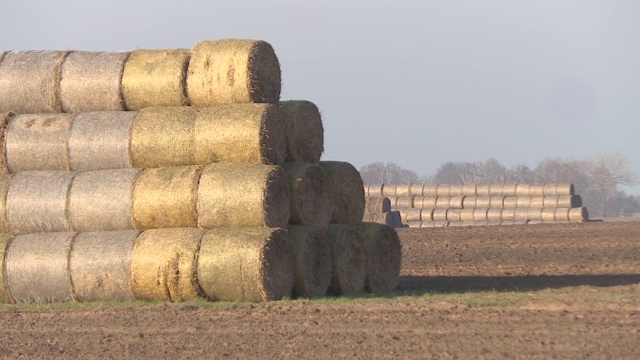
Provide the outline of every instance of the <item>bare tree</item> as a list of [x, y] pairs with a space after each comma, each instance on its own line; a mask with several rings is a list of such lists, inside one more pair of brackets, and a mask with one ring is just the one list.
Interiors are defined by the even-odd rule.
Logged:
[[367, 184], [411, 184], [419, 181], [419, 177], [417, 173], [411, 170], [405, 169], [393, 162], [388, 163], [376, 162], [364, 166], [359, 170], [364, 183]]
[[602, 213], [605, 218], [608, 215], [607, 210], [607, 202], [611, 196], [615, 196], [618, 185], [631, 185], [635, 183], [637, 179], [637, 175], [629, 166], [629, 161], [628, 157], [619, 153], [600, 153], [588, 159], [589, 167], [588, 172], [593, 182], [595, 189], [598, 193], [601, 203]]

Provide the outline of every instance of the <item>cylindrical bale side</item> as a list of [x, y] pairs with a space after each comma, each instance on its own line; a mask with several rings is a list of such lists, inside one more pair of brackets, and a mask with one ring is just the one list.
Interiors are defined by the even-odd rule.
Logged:
[[[133, 185], [132, 202], [132, 212], [135, 228], [139, 230], [162, 228], [197, 227], [200, 213], [199, 180], [203, 168], [196, 166], [187, 166], [185, 167], [152, 168], [142, 170], [137, 176]], [[203, 212], [208, 211], [203, 208]]]
[[465, 197], [463, 196], [452, 196], [450, 197], [449, 206], [450, 208], [459, 209], [465, 208], [464, 207], [464, 201]]
[[489, 196], [503, 196], [503, 189], [504, 185], [502, 184], [489, 184]]
[[433, 211], [431, 215], [431, 217], [433, 220], [434, 221], [447, 221], [447, 210], [449, 209], [443, 208], [435, 208], [437, 209], [433, 209]]
[[514, 220], [517, 221], [525, 221], [529, 220], [529, 208], [516, 208], [514, 212]]
[[501, 216], [501, 220], [506, 221], [512, 221], [516, 220], [516, 208], [514, 207], [509, 207], [511, 208], [506, 208], [502, 209]]
[[186, 85], [187, 70], [191, 52], [187, 49], [177, 49], [155, 50], [138, 49], [132, 52], [126, 61], [122, 77], [122, 94], [127, 110], [139, 110], [146, 107], [161, 106], [184, 106], [188, 105]]
[[398, 184], [400, 185], [396, 185], [396, 191], [395, 193], [397, 197], [409, 197], [411, 196], [410, 191], [410, 185], [406, 184]]
[[35, 170], [70, 170], [68, 143], [71, 124], [75, 115], [71, 114], [24, 114], [15, 116], [9, 120], [5, 137], [6, 162], [10, 172], [15, 172]]
[[81, 172], [75, 176], [69, 194], [67, 209], [72, 231], [98, 231], [135, 229], [132, 211], [133, 207], [133, 188], [140, 171], [139, 169], [114, 169], [112, 170], [104, 170]]
[[558, 203], [559, 197], [554, 195], [547, 195], [543, 196], [543, 208], [554, 208], [558, 206]]
[[544, 184], [530, 184], [529, 191], [529, 196], [536, 197], [540, 197], [544, 195]]
[[430, 197], [433, 196], [433, 197], [437, 196], [437, 184], [426, 184], [423, 186], [422, 195], [422, 196], [426, 197]]
[[289, 183], [291, 206], [290, 224], [323, 227], [329, 223], [333, 208], [331, 188], [330, 182], [324, 170], [320, 165], [300, 162], [286, 162], [283, 167]]
[[17, 234], [69, 231], [70, 227], [67, 210], [69, 190], [75, 173], [62, 171], [31, 171], [15, 173], [12, 178], [7, 195], [6, 205], [7, 227], [10, 233]]
[[433, 214], [435, 209], [429, 208], [423, 208], [421, 212], [421, 221], [433, 221]]
[[394, 198], [396, 197], [396, 189], [397, 185], [393, 184], [383, 184], [382, 193], [382, 195], [387, 197]]
[[68, 232], [55, 232], [53, 233], [35, 233], [16, 236], [11, 242], [5, 254], [5, 275], [9, 291], [17, 302], [40, 302], [44, 303], [74, 301], [72, 285], [69, 272], [69, 258], [71, 246], [76, 233]]
[[450, 187], [450, 196], [453, 197], [460, 197], [464, 196], [464, 185], [462, 184], [451, 184]]
[[7, 215], [6, 208], [8, 191], [12, 180], [13, 174], [0, 174], [0, 233], [5, 233], [9, 232], [7, 226]]
[[469, 221], [474, 221], [474, 208], [465, 208], [461, 210], [460, 215], [460, 221], [466, 222]]
[[[233, 227], [286, 227], [290, 219], [291, 203], [287, 178], [283, 168], [279, 166], [255, 164], [220, 164], [208, 165], [201, 174], [197, 197], [197, 212], [198, 226], [204, 228]], [[364, 210], [359, 215], [359, 221], [361, 221]], [[359, 190], [363, 191], [361, 183]], [[364, 197], [362, 207], [364, 209]]]
[[490, 208], [499, 209], [505, 208], [504, 207], [504, 201], [505, 197], [503, 196], [490, 196]]
[[410, 221], [412, 222], [408, 222], [407, 224], [409, 228], [421, 228], [422, 226], [422, 221]]
[[332, 257], [332, 277], [328, 292], [333, 295], [343, 295], [348, 296], [358, 294], [364, 290], [366, 278], [366, 259], [364, 239], [361, 225], [331, 224], [327, 231]]
[[422, 210], [424, 209], [418, 208], [409, 208], [411, 209], [406, 209], [406, 219], [405, 223], [407, 223], [413, 221], [421, 221], [422, 217]]
[[500, 220], [488, 220], [486, 224], [488, 226], [497, 226], [502, 225], [502, 221]]
[[570, 208], [566, 208], [562, 207], [564, 208], [556, 208], [554, 213], [554, 217], [555, 221], [569, 221], [569, 212]]
[[55, 51], [11, 51], [5, 53], [0, 65], [0, 112], [12, 111], [17, 114], [61, 112], [61, 107], [58, 95], [60, 91], [60, 74], [63, 62], [69, 52]]
[[278, 59], [272, 47], [269, 43], [262, 41], [235, 39], [227, 39], [212, 41], [203, 41], [197, 44], [192, 50], [187, 73], [187, 93], [191, 104], [195, 106], [209, 106], [217, 104], [236, 103], [247, 103], [252, 102], [277, 104], [280, 96], [281, 86], [281, 73]]
[[401, 222], [403, 223], [407, 223], [408, 222], [407, 215], [409, 209], [403, 208], [405, 209], [400, 209], [396, 210], [400, 213]]
[[491, 206], [491, 197], [489, 196], [477, 196], [476, 198], [476, 202], [475, 207], [478, 208], [490, 208]]
[[134, 300], [130, 285], [133, 245], [139, 234], [138, 230], [125, 230], [120, 231], [85, 232], [77, 235], [71, 248], [69, 271], [76, 299], [80, 302], [107, 301], [130, 301]]
[[389, 197], [366, 197], [365, 200], [365, 213], [376, 213], [387, 212], [391, 211], [391, 203]]
[[170, 229], [153, 229], [142, 232], [137, 238], [133, 247], [131, 265], [131, 290], [135, 299], [150, 301], [168, 301], [172, 302], [189, 301], [199, 296], [202, 292], [198, 284], [198, 254], [204, 230], [192, 228], [174, 228]]
[[490, 196], [490, 184], [477, 184], [476, 187], [476, 196]]
[[518, 195], [516, 199], [516, 208], [529, 208], [531, 204], [531, 196], [522, 196]]
[[557, 207], [562, 208], [573, 208], [580, 207], [583, 205], [581, 196], [579, 195], [564, 195], [562, 196], [558, 196]]
[[317, 106], [313, 102], [302, 100], [281, 101], [279, 107], [284, 127], [286, 142], [286, 161], [295, 161], [313, 163], [319, 162], [324, 149], [324, 132], [321, 115]]
[[517, 184], [504, 184], [502, 190], [502, 196], [516, 196], [517, 190]]
[[545, 208], [541, 209], [541, 220], [544, 222], [551, 222], [555, 221], [555, 209], [557, 208], [553, 207], [555, 208]]
[[557, 185], [556, 183], [556, 188], [555, 195], [560, 196], [567, 196], [576, 195], [575, 192], [575, 188], [574, 184], [568, 183], [558, 183]]
[[410, 187], [409, 191], [411, 196], [416, 196], [421, 197], [423, 196], [423, 192], [424, 184], [411, 184]]
[[321, 161], [320, 164], [325, 170], [332, 184], [333, 194], [333, 211], [331, 219], [331, 223], [342, 224], [360, 224], [364, 210], [364, 203], [363, 182], [360, 174], [354, 166], [347, 162], [333, 161]]
[[544, 196], [531, 196], [530, 201], [529, 207], [532, 208], [543, 208], [544, 206]]
[[523, 184], [517, 184], [516, 189], [516, 196], [520, 197], [525, 196], [531, 196], [530, 193], [530, 188], [531, 184], [525, 183], [521, 183]]
[[489, 208], [487, 212], [487, 220], [490, 221], [500, 221], [502, 218], [502, 208]]
[[198, 262], [197, 273], [199, 284], [207, 298], [211, 300], [232, 301], [251, 301], [255, 302], [277, 300], [291, 295], [294, 284], [295, 259], [291, 241], [285, 229], [279, 228], [248, 228], [238, 229], [220, 228], [207, 231], [202, 238]]
[[469, 221], [462, 221], [460, 222], [460, 226], [465, 226], [463, 227], [471, 226], [475, 226], [475, 221], [471, 221], [473, 220]]
[[527, 218], [528, 220], [537, 221], [542, 221], [542, 208], [530, 208], [529, 210], [528, 208]]
[[4, 174], [9, 172], [7, 163], [6, 150], [6, 136], [8, 124], [10, 119], [15, 116], [12, 112], [7, 112], [3, 113], [0, 113], [0, 174]]
[[448, 209], [450, 206], [450, 202], [451, 198], [448, 196], [437, 196], [435, 206], [435, 208], [440, 209]]
[[383, 190], [383, 184], [370, 184], [372, 185], [368, 185], [368, 197], [375, 197], [384, 198], [383, 193], [382, 188]]
[[477, 184], [463, 184], [462, 187], [462, 194], [460, 195], [467, 196], [477, 196]]
[[5, 257], [6, 251], [10, 243], [13, 238], [13, 234], [4, 233], [0, 233], [0, 304], [14, 303], [15, 301], [9, 290], [6, 279], [5, 270]]
[[460, 227], [464, 226], [463, 222], [461, 221], [450, 221], [448, 227]]
[[475, 208], [474, 210], [473, 217], [474, 221], [486, 221], [488, 218], [488, 208]]
[[462, 209], [457, 209], [449, 208], [451, 209], [447, 209], [446, 216], [446, 220], [450, 222], [460, 222], [461, 220], [461, 213]]
[[450, 222], [448, 221], [434, 221], [433, 226], [433, 227], [440, 228], [448, 227], [450, 226]]
[[505, 196], [504, 200], [503, 201], [503, 208], [516, 208], [517, 206], [518, 197], [516, 196]]
[[70, 168], [79, 171], [128, 168], [133, 167], [131, 156], [131, 133], [135, 112], [115, 111], [108, 112], [90, 112], [77, 114], [71, 126], [68, 145]]
[[557, 184], [555, 183], [545, 183], [547, 184], [543, 184], [543, 196], [555, 196], [556, 194], [556, 190]]
[[397, 197], [395, 203], [395, 204], [396, 209], [408, 209], [414, 207], [413, 204], [414, 206], [413, 200], [414, 198], [410, 196], [404, 196], [400, 197]]
[[465, 196], [463, 200], [463, 208], [466, 209], [471, 209], [476, 208], [476, 206], [477, 196]]
[[450, 195], [450, 190], [451, 184], [437, 184], [436, 187], [436, 196], [441, 197], [449, 197]]
[[587, 220], [589, 219], [588, 212], [586, 207], [580, 207], [576, 208], [573, 208], [569, 209], [568, 214], [569, 221], [582, 221]]
[[386, 293], [394, 290], [398, 284], [401, 266], [401, 245], [399, 237], [397, 233], [392, 227], [384, 225], [369, 223], [362, 224], [363, 232], [366, 269], [365, 288], [370, 292], [375, 294]]
[[414, 198], [414, 203], [415, 207], [428, 208], [432, 208], [430, 209], [436, 208], [437, 197], [435, 196], [424, 196], [422, 197], [418, 197]]
[[331, 279], [332, 270], [331, 263], [331, 254], [325, 228], [321, 228], [293, 225], [288, 227], [287, 231], [294, 250], [295, 262], [293, 293], [294, 297], [317, 298], [324, 296], [328, 289]]
[[437, 222], [431, 221], [425, 221], [420, 224], [420, 228], [434, 228], [436, 223]]
[[527, 220], [516, 220], [514, 221], [513, 221], [511, 225], [525, 225], [529, 224], [529, 221]]

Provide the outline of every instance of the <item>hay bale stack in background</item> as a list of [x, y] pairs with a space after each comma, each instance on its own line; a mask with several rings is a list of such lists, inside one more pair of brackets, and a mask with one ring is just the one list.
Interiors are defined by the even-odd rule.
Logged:
[[70, 276], [76, 300], [80, 302], [105, 301], [130, 301], [134, 299], [130, 284], [133, 246], [140, 231], [132, 230], [121, 231], [87, 232], [78, 234], [74, 240], [70, 255], [69, 266]]
[[422, 184], [411, 184], [409, 187], [409, 192], [411, 196], [415, 196], [419, 197], [423, 196], [423, 191], [424, 185]]
[[405, 209], [401, 211], [401, 215], [404, 214], [405, 216], [404, 222], [407, 223], [413, 221], [421, 221], [422, 219], [422, 213], [423, 209], [421, 208], [408, 208], [410, 209]]
[[570, 183], [557, 183], [556, 186], [554, 195], [561, 196], [569, 196], [576, 195], [575, 191], [575, 187], [574, 184]]
[[473, 195], [475, 196], [466, 196], [464, 197], [462, 205], [463, 205], [463, 209], [471, 209], [476, 208], [477, 198], [477, 196]]
[[396, 187], [398, 187], [394, 184], [384, 184], [382, 188], [382, 196], [383, 196], [391, 198], [395, 198], [396, 196]]
[[462, 187], [462, 196], [477, 196], [477, 184], [463, 184]]
[[332, 261], [332, 276], [328, 292], [334, 295], [342, 295], [346, 296], [355, 295], [363, 291], [366, 279], [366, 263], [364, 241], [361, 224], [354, 225], [336, 224], [330, 224], [326, 233], [330, 244]]
[[576, 208], [581, 207], [583, 206], [582, 199], [580, 195], [560, 195], [558, 196], [557, 207], [560, 208]]
[[458, 209], [450, 208], [446, 210], [446, 220], [450, 222], [460, 222], [461, 220], [461, 213], [462, 209]]
[[369, 185], [365, 186], [365, 197], [384, 197], [383, 192], [383, 184], [372, 184], [374, 185]]
[[331, 191], [331, 184], [324, 170], [320, 165], [300, 162], [287, 162], [283, 167], [289, 183], [291, 207], [291, 214], [289, 222], [296, 225], [306, 225], [320, 227], [326, 226], [329, 222], [331, 218], [333, 207], [333, 197]]
[[396, 185], [395, 196], [398, 197], [411, 197], [410, 186], [412, 185], [402, 184], [398, 184], [400, 185]]
[[387, 212], [391, 211], [391, 203], [389, 197], [365, 197], [365, 213], [380, 213]]
[[362, 230], [366, 263], [365, 267], [366, 269], [365, 288], [370, 292], [376, 294], [389, 292], [394, 290], [398, 283], [399, 279], [401, 264], [401, 244], [397, 232], [391, 227], [384, 225], [372, 223], [362, 223]]
[[149, 50], [140, 49], [132, 51], [125, 64], [122, 76], [122, 94], [127, 110], [139, 110], [146, 107], [161, 106], [184, 106], [189, 105], [186, 88], [187, 71], [191, 52], [185, 49]]
[[503, 207], [506, 208], [513, 208], [517, 207], [518, 196], [505, 196], [504, 200], [503, 201]]
[[233, 301], [251, 301], [255, 302], [277, 300], [290, 295], [294, 284], [294, 257], [292, 245], [285, 229], [277, 228], [252, 228], [230, 229], [221, 228], [207, 231], [202, 237], [198, 260], [197, 273], [199, 285], [208, 299], [212, 300]]
[[438, 208], [433, 210], [431, 214], [431, 218], [435, 221], [448, 221], [447, 218], [447, 213], [448, 209], [444, 208]]
[[431, 209], [436, 208], [437, 200], [438, 198], [435, 196], [424, 196], [422, 197], [415, 197], [414, 200], [415, 207], [420, 207], [424, 209]]
[[61, 112], [61, 107], [59, 96], [60, 91], [60, 74], [63, 62], [69, 52], [57, 51], [10, 51], [5, 53], [0, 64], [0, 112], [12, 111], [17, 114], [32, 113], [40, 113]]
[[476, 187], [476, 196], [480, 197], [482, 196], [483, 197], [490, 196], [490, 185], [488, 184], [477, 184]]
[[464, 196], [464, 185], [460, 184], [452, 184], [451, 183], [449, 192], [451, 197], [460, 197]]
[[359, 224], [362, 220], [364, 212], [365, 202], [364, 197], [363, 182], [360, 174], [354, 166], [347, 162], [333, 161], [321, 161], [319, 164], [323, 167], [329, 178], [332, 186], [333, 200], [333, 207], [331, 223], [342, 224]]
[[435, 195], [439, 197], [449, 197], [450, 195], [450, 190], [451, 184], [437, 184], [436, 187], [436, 193]]
[[331, 279], [332, 272], [331, 259], [331, 252], [326, 234], [326, 229], [303, 226], [292, 225], [288, 227], [289, 238], [292, 243], [295, 258], [294, 269], [295, 278], [293, 288], [293, 295], [296, 297], [317, 298], [325, 295], [328, 289]]
[[516, 196], [517, 190], [517, 184], [504, 184], [502, 189], [502, 193], [501, 196], [506, 196], [504, 197], [511, 196]]
[[544, 196], [531, 196], [530, 198], [529, 207], [539, 209], [544, 207]]
[[529, 189], [529, 194], [527, 195], [534, 197], [542, 197], [544, 194], [544, 190], [545, 184], [530, 184]]
[[413, 207], [413, 197], [408, 196], [404, 196], [402, 197], [398, 197], [392, 198], [391, 205], [391, 206], [393, 210], [404, 209], [408, 209]]
[[569, 221], [584, 221], [589, 219], [587, 208], [583, 207], [576, 207], [578, 208], [573, 208], [569, 209], [568, 214]]
[[9, 111], [4, 113], [0, 113], [0, 174], [3, 174], [9, 172], [7, 164], [6, 155], [6, 140], [5, 136], [9, 120], [15, 115]]
[[474, 220], [474, 213], [475, 209], [473, 208], [465, 208], [461, 210], [460, 215], [460, 221], [465, 222], [475, 221]]
[[5, 258], [6, 251], [10, 243], [13, 238], [13, 235], [5, 233], [0, 233], [0, 304], [5, 303], [14, 303], [15, 301], [12, 296], [8, 288], [5, 273]]
[[324, 132], [321, 115], [317, 106], [313, 103], [309, 101], [300, 100], [280, 101], [279, 107], [283, 123], [286, 140], [286, 147], [287, 151], [285, 161], [292, 161], [312, 163], [318, 163], [324, 150]]
[[438, 185], [436, 184], [426, 184], [423, 186], [422, 195], [422, 196], [426, 197], [429, 196], [429, 197], [433, 196], [433, 197], [437, 196], [437, 189]]

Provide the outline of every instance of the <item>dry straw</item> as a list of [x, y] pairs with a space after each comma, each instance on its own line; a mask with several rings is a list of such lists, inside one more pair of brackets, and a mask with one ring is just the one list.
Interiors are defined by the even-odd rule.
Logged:
[[541, 210], [541, 220], [544, 222], [551, 222], [555, 221], [555, 208], [544, 208], [542, 209]]
[[520, 197], [523, 196], [530, 196], [530, 184], [517, 184], [516, 189], [516, 196]]
[[[251, 164], [213, 164], [206, 167], [201, 174], [197, 197], [198, 226], [204, 228], [233, 227], [285, 227], [288, 223], [290, 216], [290, 195], [287, 178], [282, 167], [269, 165]], [[363, 191], [361, 183], [359, 190]], [[361, 213], [359, 219], [363, 219]]]
[[121, 90], [121, 82], [124, 64], [131, 52], [104, 52], [72, 51], [67, 56], [62, 66], [60, 84], [60, 100], [63, 112], [115, 111], [125, 110]]
[[504, 207], [504, 201], [505, 197], [503, 196], [491, 196], [490, 199], [490, 206], [488, 207], [493, 208], [500, 209]]
[[314, 298], [325, 296], [331, 280], [331, 253], [328, 240], [326, 236], [326, 229], [304, 226], [298, 226], [294, 225], [288, 227], [289, 237], [292, 243], [295, 259], [295, 278], [293, 288], [293, 295], [297, 297]]
[[72, 231], [98, 231], [135, 229], [132, 212], [133, 206], [133, 188], [140, 171], [139, 169], [114, 169], [112, 170], [104, 170], [81, 172], [76, 175], [70, 188], [68, 203], [68, 214]]
[[568, 183], [558, 183], [557, 185], [556, 183], [556, 188], [555, 195], [562, 196], [566, 196], [575, 195], [575, 189], [574, 184]]
[[460, 195], [467, 196], [477, 196], [477, 184], [463, 184], [462, 187], [462, 194]]
[[542, 208], [530, 208], [529, 210], [528, 208], [527, 219], [527, 220], [540, 221], [542, 221]]
[[[197, 166], [188, 166], [184, 167], [173, 167], [142, 170], [135, 180], [132, 197], [132, 211], [135, 227], [140, 230], [160, 228], [193, 227], [198, 226], [198, 184], [202, 168]], [[201, 211], [207, 211], [206, 207]], [[128, 186], [123, 183], [123, 187]]]
[[473, 217], [474, 221], [484, 221], [488, 220], [488, 208], [475, 208], [474, 211]]
[[544, 207], [544, 196], [531, 196], [530, 201], [529, 207], [532, 208], [537, 208], [539, 209]]
[[435, 208], [437, 209], [433, 209], [433, 211], [431, 215], [431, 217], [433, 220], [434, 221], [448, 221], [447, 218], [447, 210], [449, 209], [443, 208]]
[[568, 208], [573, 208], [580, 207], [583, 205], [581, 196], [577, 195], [564, 195], [562, 196], [558, 196], [557, 207]]
[[446, 209], [450, 207], [450, 202], [451, 198], [447, 196], [437, 196], [436, 201], [435, 208], [442, 209]]
[[422, 196], [437, 196], [437, 189], [438, 185], [436, 184], [427, 184], [423, 186]]
[[0, 64], [0, 112], [12, 111], [18, 114], [27, 113], [41, 113], [60, 112], [61, 108], [58, 96], [60, 89], [60, 75], [62, 64], [68, 53], [59, 51], [21, 51], [17, 52], [6, 52]]
[[491, 206], [491, 197], [489, 196], [477, 196], [476, 199], [476, 203], [475, 207], [478, 208], [490, 208]]
[[464, 185], [462, 184], [451, 184], [450, 189], [450, 196], [453, 197], [459, 197], [464, 196]]
[[527, 195], [534, 197], [540, 197], [544, 195], [544, 184], [530, 184], [529, 190], [529, 194]]
[[474, 221], [474, 213], [475, 209], [473, 208], [465, 208], [461, 210], [460, 215], [460, 221], [465, 222]]
[[203, 236], [200, 249], [197, 272], [199, 284], [209, 300], [234, 301], [251, 301], [256, 302], [278, 300], [291, 294], [294, 282], [295, 259], [292, 245], [286, 230], [279, 228], [259, 228], [225, 229], [221, 228], [207, 231]]
[[15, 302], [8, 288], [5, 273], [5, 257], [6, 251], [10, 243], [13, 238], [13, 235], [5, 233], [0, 233], [0, 303], [11, 303]]
[[465, 208], [464, 207], [464, 201], [465, 197], [463, 196], [452, 196], [450, 197], [449, 206], [450, 208], [459, 209]]
[[324, 170], [320, 165], [307, 163], [295, 162], [287, 162], [283, 167], [289, 183], [291, 206], [290, 224], [305, 225], [320, 227], [326, 226], [329, 222], [333, 208], [333, 200], [330, 181], [327, 176]]
[[516, 199], [516, 208], [526, 208], [530, 207], [531, 203], [531, 197], [529, 196], [523, 196], [519, 195]]
[[70, 227], [67, 215], [67, 202], [70, 187], [74, 176], [74, 172], [56, 171], [34, 171], [16, 173], [13, 177], [9, 186], [6, 203], [7, 229], [14, 234], [20, 234], [42, 232], [69, 231]]
[[553, 208], [558, 207], [558, 201], [559, 197], [558, 196], [550, 195], [545, 195], [543, 198], [543, 208]]
[[450, 188], [451, 184], [437, 184], [436, 191], [436, 196], [441, 197], [449, 197], [450, 195]]
[[389, 197], [365, 197], [365, 213], [378, 213], [387, 212], [391, 211], [391, 203]]
[[78, 234], [74, 240], [70, 255], [70, 274], [76, 299], [81, 302], [106, 301], [130, 301], [134, 299], [130, 284], [133, 245], [140, 232], [135, 230], [121, 231], [87, 232]]
[[548, 183], [543, 185], [543, 196], [555, 196], [556, 194], [557, 183]]
[[395, 209], [408, 209], [414, 207], [414, 201], [413, 203], [414, 198], [409, 196], [404, 196], [400, 197], [396, 197], [395, 200]]
[[386, 293], [394, 290], [398, 283], [399, 279], [401, 264], [401, 245], [399, 237], [396, 231], [389, 226], [371, 223], [363, 223], [362, 230], [366, 263], [366, 271], [365, 288], [372, 293], [376, 294], [381, 293]]
[[277, 104], [279, 99], [281, 87], [281, 74], [278, 60], [272, 47], [267, 42], [250, 40], [228, 39], [213, 41], [204, 41], [199, 43], [192, 49], [187, 76], [187, 92], [191, 104], [197, 106], [207, 106], [228, 103], [245, 103], [252, 102]]
[[170, 229], [153, 229], [142, 232], [137, 238], [133, 247], [131, 266], [131, 288], [134, 298], [138, 300], [179, 302], [192, 300], [201, 294], [197, 279], [198, 254], [204, 230], [192, 228], [174, 228]]
[[17, 302], [56, 302], [73, 301], [73, 290], [69, 272], [69, 256], [72, 243], [76, 233], [68, 232], [58, 232], [54, 233], [40, 233], [21, 235], [16, 236], [11, 242], [5, 254], [5, 270], [6, 279], [10, 293]]
[[498, 208], [489, 208], [487, 212], [487, 220], [490, 221], [498, 221], [502, 220], [502, 210], [504, 209]]
[[432, 208], [430, 209], [436, 208], [437, 199], [439, 199], [435, 196], [425, 196], [423, 197], [416, 197], [414, 200], [415, 207], [428, 208]]
[[504, 185], [502, 184], [489, 184], [489, 196], [504, 196], [503, 193], [503, 189]]
[[477, 196], [465, 196], [463, 200], [463, 204], [462, 204], [464, 209], [471, 209], [476, 208]]
[[8, 173], [9, 172], [7, 164], [6, 151], [6, 133], [9, 120], [15, 115], [9, 111], [4, 113], [0, 113], [0, 174]]
[[501, 214], [501, 220], [506, 221], [515, 221], [516, 219], [516, 208], [503, 208]]
[[333, 224], [328, 227], [327, 234], [330, 245], [332, 257], [332, 277], [329, 289], [329, 293], [336, 295], [346, 295], [344, 296], [356, 295], [364, 290], [366, 275], [366, 259], [364, 239], [361, 225], [339, 225]]
[[187, 71], [190, 57], [190, 50], [183, 49], [150, 50], [140, 49], [132, 52], [126, 61], [122, 77], [122, 94], [127, 110], [139, 110], [146, 107], [161, 106], [183, 106], [188, 105], [186, 86]]
[[[365, 213], [362, 220], [364, 222], [371, 222], [389, 225], [395, 228], [397, 223], [393, 214], [400, 213], [397, 211], [390, 211], [392, 212], [376, 213]], [[398, 218], [398, 222], [401, 223], [401, 218]]]
[[320, 164], [324, 169], [328, 176], [332, 184], [333, 194], [333, 211], [331, 219], [331, 223], [344, 224], [360, 224], [364, 211], [365, 203], [364, 199], [363, 182], [359, 172], [354, 166], [347, 162], [333, 161], [321, 161]]
[[513, 208], [517, 207], [517, 205], [518, 197], [514, 196], [505, 196], [504, 200], [503, 201], [503, 208]]
[[383, 184], [373, 184], [367, 186], [368, 191], [366, 195], [368, 197], [384, 197], [383, 194]]
[[569, 221], [584, 221], [589, 219], [587, 208], [583, 207], [576, 207], [578, 208], [573, 208], [569, 209], [568, 214]]
[[457, 209], [449, 208], [451, 209], [447, 209], [446, 216], [446, 220], [452, 222], [457, 222], [461, 221], [461, 213], [462, 209]]
[[490, 185], [488, 184], [477, 184], [476, 187], [476, 195], [480, 197], [481, 196], [490, 196]]
[[421, 228], [422, 226], [422, 221], [410, 221], [412, 222], [408, 222], [407, 224], [409, 228]]
[[569, 214], [570, 208], [556, 208], [554, 214], [554, 219], [557, 221], [569, 221]]
[[13, 117], [8, 123], [5, 139], [7, 167], [10, 172], [16, 172], [34, 170], [70, 170], [68, 147], [69, 134], [74, 115], [70, 114], [24, 114]]
[[502, 190], [502, 196], [516, 196], [517, 190], [516, 192], [517, 186], [517, 184], [504, 184]]
[[413, 221], [421, 221], [422, 219], [422, 210], [424, 209], [418, 208], [411, 208], [405, 210], [406, 214], [406, 218], [405, 222], [407, 223]]
[[514, 212], [514, 220], [519, 221], [528, 221], [529, 219], [529, 209], [527, 208], [516, 208]]
[[317, 106], [313, 103], [309, 101], [299, 100], [281, 101], [279, 107], [284, 127], [286, 139], [286, 161], [295, 161], [313, 163], [319, 162], [324, 149], [324, 132], [321, 115]]
[[400, 185], [396, 185], [396, 189], [395, 194], [397, 197], [409, 197], [411, 196], [410, 189], [410, 185], [404, 184], [398, 184]]
[[435, 209], [422, 209], [421, 214], [421, 221], [433, 221], [433, 214]]
[[384, 184], [382, 190], [382, 195], [387, 197], [394, 198], [396, 197], [396, 191], [397, 185], [393, 184]]
[[410, 195], [412, 196], [416, 196], [420, 197], [423, 196], [423, 191], [424, 185], [422, 184], [411, 184], [409, 188]]
[[13, 174], [0, 174], [0, 233], [4, 233], [8, 232], [7, 223], [7, 216], [6, 207], [8, 191], [12, 180]]

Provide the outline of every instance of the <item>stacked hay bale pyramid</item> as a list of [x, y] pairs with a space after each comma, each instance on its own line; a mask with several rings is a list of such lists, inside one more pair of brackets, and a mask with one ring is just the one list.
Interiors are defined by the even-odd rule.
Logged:
[[147, 300], [156, 301], [186, 301], [199, 297], [215, 301], [268, 301], [290, 296], [313, 297], [393, 290], [400, 271], [400, 242], [393, 228], [362, 222], [364, 203], [362, 179], [353, 165], [338, 161], [319, 161], [323, 150], [323, 124], [317, 107], [309, 101], [280, 101], [281, 74], [278, 59], [269, 43], [251, 40], [200, 41], [193, 49], [137, 50], [130, 52], [41, 51], [4, 52], [0, 58], [0, 123], [2, 127], [0, 166], [0, 302], [109, 301]]
[[579, 222], [588, 220], [588, 211], [582, 204], [582, 198], [575, 193], [574, 184], [547, 183], [549, 184], [432, 184], [393, 185], [387, 184], [365, 186], [365, 197], [369, 199], [384, 196], [389, 198], [391, 209], [400, 211], [402, 222], [410, 227], [439, 227], [485, 225], [507, 225], [558, 222]]

